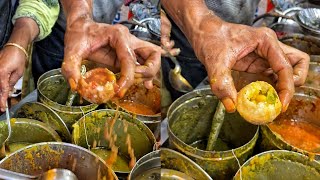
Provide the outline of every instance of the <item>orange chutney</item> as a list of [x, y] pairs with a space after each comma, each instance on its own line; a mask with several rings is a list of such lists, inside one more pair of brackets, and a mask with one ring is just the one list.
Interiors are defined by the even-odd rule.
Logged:
[[148, 106], [137, 102], [132, 101], [128, 101], [126, 100], [124, 101], [119, 101], [118, 104], [120, 107], [132, 113], [142, 115], [154, 115], [156, 114], [152, 108]]
[[302, 120], [298, 121], [297, 121], [293, 119], [286, 118], [282, 118], [273, 122], [268, 125], [271, 130], [276, 133], [280, 135], [284, 141], [291, 145], [295, 147], [309, 152], [316, 153], [320, 153], [320, 127], [316, 125]]

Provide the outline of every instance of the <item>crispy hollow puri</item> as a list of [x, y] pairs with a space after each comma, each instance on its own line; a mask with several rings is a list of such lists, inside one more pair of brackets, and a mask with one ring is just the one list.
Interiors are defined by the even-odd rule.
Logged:
[[237, 103], [237, 110], [242, 117], [247, 121], [253, 124], [259, 125], [264, 124], [271, 122], [280, 114], [282, 106], [276, 91], [271, 85], [263, 81], [257, 81], [249, 84], [240, 90], [238, 94]]
[[97, 68], [87, 72], [84, 77], [80, 79], [79, 86], [77, 90], [80, 95], [86, 100], [92, 103], [99, 104], [105, 103], [115, 96], [116, 77], [114, 73], [105, 68]]

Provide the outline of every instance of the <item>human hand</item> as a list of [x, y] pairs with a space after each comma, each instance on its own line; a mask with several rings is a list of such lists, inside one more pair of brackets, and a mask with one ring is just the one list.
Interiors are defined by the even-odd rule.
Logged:
[[170, 40], [171, 28], [171, 24], [169, 20], [164, 12], [165, 11], [161, 11], [161, 38], [162, 50], [161, 52], [162, 56], [167, 56], [168, 51], [172, 56], [176, 56], [180, 53], [180, 49], [178, 48], [174, 48], [174, 41], [172, 40]]
[[278, 41], [276, 35], [271, 29], [265, 28], [255, 28], [247, 26], [222, 22], [218, 23], [209, 19], [204, 20], [206, 25], [199, 32], [194, 34], [192, 42], [195, 52], [200, 61], [204, 64], [208, 73], [211, 88], [213, 92], [224, 104], [228, 112], [233, 112], [236, 110], [237, 94], [231, 75], [231, 70], [243, 71], [251, 73], [259, 73], [263, 72], [276, 74], [278, 78], [276, 86], [282, 105], [282, 111], [286, 111], [294, 92], [294, 85], [302, 85], [306, 78], [310, 59], [308, 55], [298, 50], [285, 45]]
[[0, 65], [1, 63], [0, 70], [0, 109], [2, 112], [5, 111], [6, 106], [6, 102], [8, 98], [10, 92], [13, 90], [14, 86], [18, 80], [22, 77], [25, 67], [26, 62], [26, 57], [24, 53], [19, 49], [17, 47], [11, 46], [5, 46], [0, 52]]
[[160, 55], [161, 51], [159, 47], [148, 42], [143, 41], [130, 34], [129, 30], [125, 27], [121, 25], [110, 25], [93, 22], [91, 19], [82, 19], [80, 18], [67, 26], [65, 37], [65, 54], [64, 61], [62, 65], [62, 72], [68, 80], [72, 89], [76, 91], [80, 76], [81, 61], [85, 59], [94, 60], [94, 61], [108, 65], [120, 66], [121, 71], [120, 74], [120, 79], [117, 81], [118, 89], [116, 93], [120, 98], [124, 95], [126, 91], [134, 82], [134, 78], [138, 78], [144, 80], [146, 88], [152, 88], [152, 80], [160, 68]]

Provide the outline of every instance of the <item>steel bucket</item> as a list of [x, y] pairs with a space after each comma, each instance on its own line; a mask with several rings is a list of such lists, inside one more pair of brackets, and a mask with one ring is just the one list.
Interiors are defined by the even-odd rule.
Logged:
[[235, 176], [233, 180], [247, 180], [251, 179], [260, 180], [276, 180], [299, 180], [304, 179], [315, 180], [320, 179], [320, 165], [317, 161], [312, 160], [307, 156], [294, 152], [282, 150], [276, 150], [274, 151], [270, 151], [264, 152], [255, 156], [251, 158], [245, 163], [242, 166]]
[[200, 145], [206, 145], [206, 140], [209, 136], [212, 118], [218, 103], [218, 98], [212, 95], [211, 89], [199, 89], [184, 95], [177, 99], [170, 107], [168, 111], [168, 121], [169, 143], [171, 147], [186, 155], [198, 164], [214, 179], [225, 179], [232, 178], [233, 174], [235, 174], [239, 167], [237, 159], [243, 164], [252, 154], [258, 137], [258, 126], [250, 124], [243, 120], [238, 113], [228, 114], [225, 115], [225, 119], [218, 138], [217, 144], [221, 141], [219, 148], [215, 151], [205, 151]]
[[95, 104], [89, 104], [91, 103], [84, 101], [81, 105], [80, 101], [80, 97], [77, 95], [74, 101], [74, 106], [66, 106], [65, 104], [67, 100], [70, 89], [69, 85], [61, 73], [61, 69], [55, 69], [50, 71], [49, 71], [42, 75], [39, 79], [37, 83], [38, 94], [40, 102], [41, 102], [53, 109], [62, 119], [70, 130], [73, 124], [85, 114], [96, 109], [99, 106]]
[[[107, 109], [104, 109], [95, 111], [89, 113], [80, 119], [74, 126], [74, 130], [72, 133], [73, 143], [86, 148], [104, 148], [110, 151], [109, 142], [105, 137], [106, 130], [111, 127], [111, 121], [113, 117], [114, 119], [116, 113], [120, 113], [118, 119], [116, 119], [112, 133], [113, 135], [117, 136], [115, 144], [119, 149], [118, 154], [119, 155], [127, 160], [129, 160], [128, 148], [126, 144], [126, 138], [128, 133], [131, 137], [131, 145], [134, 150], [134, 154], [137, 160], [146, 154], [154, 150], [156, 141], [154, 136], [148, 127], [136, 118], [132, 118], [129, 114], [119, 111]], [[126, 175], [130, 174], [130, 170], [123, 170], [120, 168], [114, 171], [122, 176], [121, 174]], [[127, 126], [127, 134], [124, 130], [125, 126]]]
[[28, 146], [7, 157], [0, 162], [0, 168], [7, 169], [13, 171], [30, 175], [37, 175], [47, 171], [54, 168], [59, 168], [71, 170], [75, 174], [79, 180], [94, 180], [107, 179], [109, 180], [118, 179], [114, 173], [104, 162], [104, 161], [93, 153], [84, 148], [72, 144], [57, 142], [50, 142], [48, 143], [40, 143]]

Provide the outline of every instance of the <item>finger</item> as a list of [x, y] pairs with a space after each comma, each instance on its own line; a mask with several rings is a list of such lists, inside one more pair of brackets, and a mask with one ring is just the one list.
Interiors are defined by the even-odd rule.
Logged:
[[114, 49], [108, 46], [106, 46], [104, 47], [99, 49], [94, 52], [91, 53], [88, 58], [92, 61], [103, 64], [110, 66], [114, 66], [121, 65], [115, 60], [117, 59], [116, 52], [113, 50]]
[[67, 54], [67, 57], [66, 55], [62, 64], [62, 73], [69, 83], [71, 88], [73, 91], [77, 90], [78, 83], [80, 79], [81, 75], [80, 73], [81, 65], [81, 60], [82, 60], [81, 56], [77, 54], [71, 55]]
[[119, 88], [117, 93], [119, 97], [123, 97], [128, 88], [134, 83], [134, 76], [136, 63], [137, 61], [134, 53], [127, 43], [128, 42], [123, 39], [118, 41], [118, 43], [115, 48], [118, 59], [120, 62], [120, 68], [121, 68], [119, 81], [118, 79], [117, 83], [119, 87]]
[[249, 53], [248, 55], [237, 61], [236, 62], [232, 69], [234, 70], [251, 73], [261, 73], [265, 71], [266, 69], [270, 68], [268, 61], [264, 59], [255, 53]]
[[140, 84], [140, 83], [144, 83], [144, 86], [148, 89], [152, 89], [153, 87], [153, 79], [146, 78], [140, 77], [136, 77], [135, 79], [135, 83]]
[[24, 73], [22, 72], [18, 72], [16, 71], [12, 73], [9, 79], [9, 84], [10, 90], [9, 88], [10, 92], [13, 88], [14, 90], [14, 87], [18, 81], [22, 76], [20, 76]]
[[168, 41], [163, 42], [162, 45], [163, 46], [167, 49], [172, 49], [173, 48], [175, 44], [173, 40], [168, 39]]
[[282, 112], [286, 111], [289, 104], [294, 93], [294, 89], [293, 70], [290, 63], [279, 45], [277, 38], [274, 32], [273, 31], [268, 29], [262, 28], [261, 30], [262, 35], [263, 35], [259, 42], [256, 51], [257, 55], [258, 54], [262, 57], [268, 60], [270, 66], [273, 70], [278, 76], [277, 88], [278, 90], [279, 97], [282, 104]]
[[[173, 48], [175, 49], [170, 49], [169, 52], [172, 56], [176, 56], [180, 54], [181, 51], [180, 48]], [[168, 57], [168, 52], [164, 49], [161, 50], [161, 55], [165, 57]]]
[[0, 82], [0, 109], [2, 112], [5, 111], [6, 105], [6, 101], [7, 101], [10, 90], [9, 82], [9, 78], [10, 74], [9, 74], [5, 71], [1, 71], [0, 76], [1, 77]]
[[153, 87], [153, 80], [147, 80], [149, 81], [144, 81], [144, 86], [148, 89], [152, 89]]
[[153, 46], [149, 47], [139, 48], [135, 50], [135, 53], [142, 58], [145, 59], [145, 63], [141, 66], [137, 66], [135, 72], [143, 75], [144, 78], [154, 78], [159, 71], [160, 70], [161, 60], [160, 48], [156, 46]]
[[288, 58], [288, 59], [293, 67], [293, 72], [294, 82], [296, 86], [298, 86], [303, 85], [307, 77], [309, 67], [310, 57], [309, 55], [299, 50], [279, 42], [282, 49]]
[[208, 74], [210, 85], [211, 88], [214, 94], [221, 100], [225, 107], [227, 112], [235, 112], [236, 108], [237, 91], [236, 91], [231, 74], [231, 71], [224, 62], [218, 62], [213, 65], [213, 63], [207, 66], [206, 67]]

